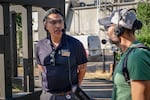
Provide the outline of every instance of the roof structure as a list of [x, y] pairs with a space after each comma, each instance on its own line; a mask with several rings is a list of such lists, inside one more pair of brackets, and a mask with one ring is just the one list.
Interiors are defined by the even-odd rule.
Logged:
[[16, 5], [29, 5], [34, 6], [41, 7], [45, 9], [48, 8], [55, 7], [60, 8], [64, 13], [65, 6], [62, 4], [65, 4], [65, 0], [0, 0], [0, 3], [8, 3]]

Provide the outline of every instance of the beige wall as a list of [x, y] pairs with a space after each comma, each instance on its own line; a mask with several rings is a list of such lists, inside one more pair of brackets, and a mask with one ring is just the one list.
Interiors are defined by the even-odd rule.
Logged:
[[2, 17], [3, 13], [3, 9], [1, 5], [0, 6], [0, 17], [1, 15], [0, 20], [0, 35], [3, 35], [4, 34], [3, 23], [3, 15]]

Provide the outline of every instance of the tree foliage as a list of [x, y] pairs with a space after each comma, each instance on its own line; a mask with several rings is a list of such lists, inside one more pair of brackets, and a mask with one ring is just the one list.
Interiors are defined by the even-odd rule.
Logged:
[[150, 4], [145, 2], [141, 3], [139, 3], [137, 9], [137, 17], [142, 20], [143, 24], [145, 25], [149, 25], [150, 23]]
[[17, 50], [20, 55], [20, 52], [23, 52], [21, 51], [22, 47], [22, 22], [21, 13], [17, 13], [16, 16], [16, 23], [17, 37]]
[[140, 2], [137, 7], [137, 16], [139, 20], [143, 23], [143, 27], [142, 28], [140, 32], [139, 30], [139, 34], [136, 35], [138, 40], [139, 40], [145, 44], [146, 45], [150, 47], [150, 3], [146, 2]]

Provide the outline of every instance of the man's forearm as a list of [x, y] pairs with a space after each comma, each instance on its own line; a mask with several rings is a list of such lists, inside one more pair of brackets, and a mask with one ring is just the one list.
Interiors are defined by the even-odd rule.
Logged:
[[86, 65], [87, 67], [86, 63], [84, 64], [78, 65], [78, 69], [79, 73], [78, 78], [78, 82], [79, 86], [80, 86], [85, 75], [86, 71]]

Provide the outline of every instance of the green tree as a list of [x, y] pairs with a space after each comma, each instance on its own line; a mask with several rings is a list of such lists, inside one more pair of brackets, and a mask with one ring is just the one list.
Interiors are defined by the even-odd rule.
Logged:
[[16, 18], [16, 22], [17, 26], [16, 24], [17, 28], [16, 26], [17, 30], [17, 41], [18, 49], [22, 48], [22, 21], [21, 14], [19, 13], [17, 13]]
[[142, 42], [146, 45], [150, 47], [150, 3], [146, 2], [140, 2], [137, 7], [137, 16], [140, 21], [141, 19], [142, 24], [143, 22], [143, 26], [141, 30], [141, 31], [138, 32], [140, 33], [136, 35], [138, 40], [140, 40]]
[[17, 32], [16, 36], [17, 40], [17, 58], [18, 66], [20, 66], [21, 59], [21, 55], [19, 54], [22, 54], [22, 46], [23, 48], [22, 43], [22, 20], [21, 13], [17, 13], [16, 16], [16, 28]]

